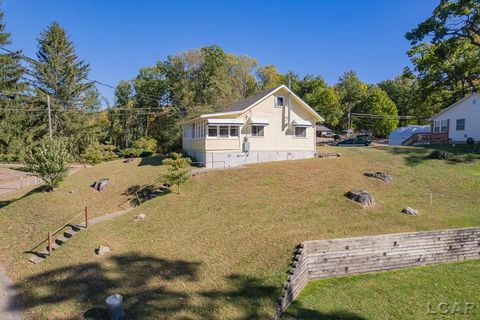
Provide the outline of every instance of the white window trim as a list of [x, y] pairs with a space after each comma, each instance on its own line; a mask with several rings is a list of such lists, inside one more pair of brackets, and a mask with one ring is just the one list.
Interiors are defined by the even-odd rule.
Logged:
[[[256, 125], [250, 125], [249, 136], [253, 138], [265, 138], [266, 136], [266, 129], [265, 131], [266, 125], [254, 124]], [[254, 126], [257, 127], [263, 127], [263, 136], [255, 135], [252, 134], [252, 129]]]
[[[455, 126], [456, 131], [465, 131], [466, 129], [466, 119], [464, 118], [460, 118], [462, 119], [456, 119]], [[463, 129], [458, 129], [458, 120], [463, 120]]]
[[[294, 138], [297, 139], [307, 139], [308, 137], [308, 133], [307, 128], [309, 127], [301, 126], [297, 126], [299, 127], [294, 127]], [[305, 136], [297, 136], [296, 133], [296, 128], [305, 128]]]
[[[275, 107], [279, 108], [283, 108], [285, 105], [285, 97], [282, 95], [275, 95], [274, 106]], [[281, 106], [277, 105], [277, 100], [278, 98], [282, 98], [283, 100], [283, 106]]]
[[[446, 120], [435, 120], [433, 126], [433, 132], [436, 133], [447, 133], [448, 131], [448, 120], [444, 119]], [[442, 122], [446, 122], [446, 130], [444, 131], [442, 131]], [[436, 130], [438, 127], [438, 131]]]
[[[240, 139], [241, 131], [241, 127], [238, 125], [216, 125], [209, 124], [208, 126], [207, 124], [207, 129], [205, 138], [207, 139], [220, 140], [236, 140]], [[220, 127], [228, 127], [228, 137], [220, 137]], [[217, 136], [212, 136], [208, 135], [208, 128], [210, 127], [217, 127]], [[231, 132], [230, 131], [231, 127], [237, 127], [238, 129], [238, 135], [236, 136], [231, 136], [230, 134]]]

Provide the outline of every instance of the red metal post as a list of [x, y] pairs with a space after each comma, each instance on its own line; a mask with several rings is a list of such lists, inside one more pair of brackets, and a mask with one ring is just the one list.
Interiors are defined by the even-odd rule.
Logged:
[[85, 206], [85, 227], [86, 229], [89, 225], [89, 213], [88, 208], [89, 207]]
[[49, 230], [48, 235], [48, 249], [49, 255], [52, 255], [53, 247], [52, 234]]

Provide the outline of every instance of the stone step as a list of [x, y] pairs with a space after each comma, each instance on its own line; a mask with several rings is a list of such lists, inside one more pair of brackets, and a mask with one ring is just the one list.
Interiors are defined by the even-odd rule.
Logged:
[[82, 225], [75, 224], [77, 225], [70, 225], [71, 229], [74, 231], [78, 232], [86, 228]]
[[45, 250], [38, 252], [37, 255], [43, 258], [47, 258], [49, 256], [49, 252], [48, 250]]
[[36, 264], [41, 262], [45, 259], [41, 257], [36, 255], [31, 255], [31, 256], [28, 261], [33, 263]]
[[64, 232], [64, 236], [68, 238], [70, 238], [74, 236], [77, 232], [78, 231], [76, 231], [72, 229], [73, 230], [71, 230]]
[[[67, 241], [77, 233], [84, 229], [86, 227], [79, 225], [70, 225], [71, 229], [64, 232], [64, 234], [53, 240], [52, 249], [53, 250], [55, 250], [61, 247], [61, 245]], [[35, 264], [42, 262], [45, 259], [49, 257], [49, 251], [48, 244], [43, 251], [38, 252], [30, 257], [28, 260], [29, 261]]]
[[66, 240], [67, 242], [69, 238], [68, 238], [64, 236], [60, 236], [59, 238], [55, 239], [55, 241], [56, 243], [61, 245], [62, 244], [66, 242]]

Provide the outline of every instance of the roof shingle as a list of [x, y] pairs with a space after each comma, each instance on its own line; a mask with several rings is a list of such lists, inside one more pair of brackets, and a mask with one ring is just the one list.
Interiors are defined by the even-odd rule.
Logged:
[[262, 92], [255, 95], [250, 96], [231, 105], [226, 107], [223, 112], [232, 112], [241, 111], [247, 108], [253, 104], [257, 101], [267, 96], [274, 91], [280, 87], [280, 86], [274, 88], [266, 90]]

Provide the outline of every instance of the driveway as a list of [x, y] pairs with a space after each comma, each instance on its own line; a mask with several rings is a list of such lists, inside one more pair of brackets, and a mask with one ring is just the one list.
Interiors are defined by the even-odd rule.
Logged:
[[2, 266], [0, 264], [0, 319], [5, 320], [19, 320], [23, 319], [21, 313], [15, 300], [16, 294], [14, 284], [8, 277], [5, 272]]

